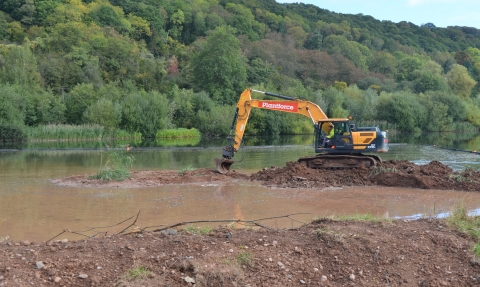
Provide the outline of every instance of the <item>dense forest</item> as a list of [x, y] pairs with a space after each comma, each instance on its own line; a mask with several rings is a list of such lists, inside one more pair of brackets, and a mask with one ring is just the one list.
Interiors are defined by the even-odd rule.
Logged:
[[[316, 6], [299, 3], [281, 4], [271, 0], [5, 0], [0, 3], [0, 139], [8, 130], [16, 131], [48, 125], [101, 125], [107, 133], [122, 131], [153, 137], [159, 130], [181, 128], [196, 128], [205, 136], [228, 135], [238, 96], [246, 88], [250, 87], [260, 90], [308, 99], [318, 104], [329, 117], [346, 117], [351, 114], [361, 121], [400, 131], [436, 131], [475, 130], [480, 127], [480, 30], [470, 27], [437, 28], [432, 22], [421, 26], [408, 22], [379, 21], [370, 16], [334, 13]], [[305, 134], [313, 132], [310, 121], [297, 115], [255, 109], [246, 132], [251, 135]]]

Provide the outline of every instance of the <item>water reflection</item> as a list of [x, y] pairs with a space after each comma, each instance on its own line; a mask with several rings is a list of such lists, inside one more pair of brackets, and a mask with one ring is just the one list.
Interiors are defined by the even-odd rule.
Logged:
[[[0, 149], [15, 149], [20, 150], [43, 149], [100, 149], [130, 146], [137, 148], [157, 148], [180, 147], [220, 147], [226, 144], [226, 137], [220, 137], [218, 138], [194, 138], [170, 140], [153, 138], [147, 139], [123, 140], [101, 140], [46, 142], [10, 143], [4, 143], [0, 145]], [[441, 147], [461, 149], [471, 151], [476, 150], [480, 150], [480, 134], [477, 132], [465, 132], [461, 133], [449, 132], [436, 132], [434, 133], [389, 133], [389, 141], [391, 144], [400, 143], [412, 145], [435, 145]], [[314, 139], [313, 135], [284, 136], [256, 137], [247, 136], [244, 137], [244, 146], [274, 146], [297, 145], [313, 145]]]

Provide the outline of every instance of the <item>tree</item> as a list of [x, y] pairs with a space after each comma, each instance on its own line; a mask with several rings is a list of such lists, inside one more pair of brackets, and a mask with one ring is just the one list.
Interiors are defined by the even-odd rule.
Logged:
[[83, 115], [86, 109], [90, 106], [96, 101], [97, 97], [92, 84], [79, 84], [74, 87], [66, 96], [65, 100], [66, 104], [66, 119], [67, 123], [72, 124], [78, 125], [83, 123]]
[[397, 65], [397, 61], [395, 57], [389, 53], [384, 51], [380, 51], [375, 53], [368, 63], [369, 69], [370, 71], [383, 74], [390, 77], [394, 77], [396, 73], [397, 69], [396, 67]]
[[112, 133], [117, 128], [121, 121], [121, 106], [107, 99], [103, 98], [98, 101], [86, 109], [83, 116], [86, 122], [92, 124], [97, 124], [103, 126], [107, 132]]
[[165, 128], [169, 105], [166, 97], [155, 91], [146, 92], [144, 91], [135, 91], [128, 94], [122, 101], [122, 128], [132, 132], [140, 132], [144, 138], [154, 137], [157, 131]]
[[207, 91], [216, 102], [224, 104], [235, 104], [241, 91], [245, 89], [245, 85], [247, 80], [246, 67], [246, 60], [241, 53], [239, 40], [233, 34], [232, 29], [224, 26], [216, 29], [209, 37], [202, 50], [197, 53], [192, 59], [193, 73], [193, 79], [198, 89]]
[[465, 67], [458, 64], [454, 64], [452, 68], [446, 75], [448, 84], [454, 93], [455, 94], [460, 96], [464, 99], [469, 97], [473, 88], [476, 84], [476, 81], [472, 79], [469, 75], [467, 70]]

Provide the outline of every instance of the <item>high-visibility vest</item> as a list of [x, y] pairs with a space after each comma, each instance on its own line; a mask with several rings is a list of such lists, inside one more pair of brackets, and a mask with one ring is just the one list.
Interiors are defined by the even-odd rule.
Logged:
[[334, 129], [332, 128], [329, 133], [328, 132], [327, 138], [330, 139], [334, 137]]

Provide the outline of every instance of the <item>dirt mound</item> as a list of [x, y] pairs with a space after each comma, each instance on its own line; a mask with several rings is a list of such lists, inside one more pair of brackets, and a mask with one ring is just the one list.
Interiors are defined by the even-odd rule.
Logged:
[[323, 219], [297, 229], [275, 231], [271, 230], [231, 229], [220, 227], [205, 235], [196, 235], [183, 231], [170, 230], [162, 232], [103, 237], [71, 242], [64, 240], [46, 244], [36, 244], [25, 241], [18, 243], [9, 242], [0, 243], [0, 253], [7, 255], [2, 257], [0, 269], [0, 284], [7, 286], [234, 286], [478, 286], [480, 282], [480, 267], [476, 258], [471, 251], [474, 243], [469, 237], [450, 230], [442, 220], [430, 220], [382, 222], [334, 221]]
[[286, 187], [293, 188], [299, 187], [310, 188], [324, 188], [334, 186], [366, 186], [377, 185], [395, 187], [406, 187], [428, 189], [462, 190], [465, 191], [480, 191], [480, 172], [469, 169], [462, 172], [455, 172], [449, 167], [437, 161], [433, 161], [426, 165], [417, 165], [406, 160], [398, 161], [391, 160], [380, 163], [376, 166], [366, 169], [349, 169], [341, 170], [319, 169], [311, 169], [297, 162], [290, 162], [283, 168], [266, 168], [249, 176], [251, 180], [261, 181], [268, 186]]
[[395, 187], [406, 187], [426, 189], [437, 189], [471, 191], [480, 191], [480, 172], [469, 169], [459, 172], [455, 172], [449, 167], [437, 161], [433, 161], [426, 165], [417, 165], [405, 160], [397, 161], [389, 160], [370, 168], [352, 169], [311, 169], [298, 162], [288, 162], [284, 168], [275, 167], [267, 168], [252, 174], [246, 174], [233, 170], [226, 174], [220, 174], [211, 169], [204, 168], [185, 171], [133, 171], [130, 178], [123, 181], [106, 181], [95, 179], [90, 179], [85, 175], [52, 180], [53, 183], [66, 186], [101, 187], [117, 187], [124, 188], [157, 186], [169, 184], [214, 183], [220, 183], [244, 180], [261, 181], [265, 186], [291, 188], [320, 188], [350, 186], [371, 186], [375, 185]]

